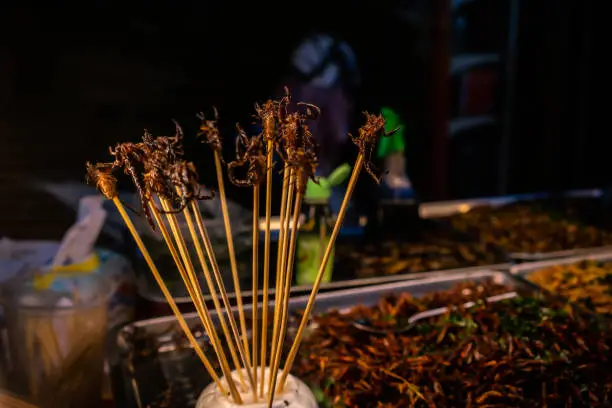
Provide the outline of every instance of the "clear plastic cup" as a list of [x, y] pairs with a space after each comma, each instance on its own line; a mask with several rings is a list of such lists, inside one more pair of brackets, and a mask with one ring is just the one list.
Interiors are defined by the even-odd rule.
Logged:
[[42, 408], [60, 408], [95, 407], [101, 405], [101, 390], [106, 334], [108, 327], [108, 310], [109, 284], [99, 275], [89, 275], [87, 286], [95, 289], [80, 298], [77, 290], [71, 293], [54, 290], [36, 290], [25, 280], [7, 290], [3, 287], [2, 306], [4, 313], [4, 339], [6, 343], [3, 364], [9, 391], [25, 396]]

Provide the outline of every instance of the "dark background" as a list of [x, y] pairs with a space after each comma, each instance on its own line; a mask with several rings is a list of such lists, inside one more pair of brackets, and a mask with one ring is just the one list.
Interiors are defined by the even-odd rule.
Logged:
[[[249, 122], [254, 101], [266, 99], [287, 71], [289, 53], [303, 35], [316, 29], [328, 30], [347, 40], [354, 48], [360, 64], [363, 85], [358, 94], [358, 109], [377, 109], [383, 103], [397, 108], [409, 124], [408, 158], [410, 177], [425, 199], [453, 198], [446, 176], [434, 176], [439, 169], [453, 173], [433, 134], [436, 122], [448, 119], [436, 117], [436, 59], [432, 56], [443, 46], [438, 39], [440, 33], [452, 35], [444, 9], [445, 0], [381, 2], [347, 1], [325, 2], [315, 1], [292, 3], [177, 1], [96, 1], [80, 2], [1, 2], [0, 15], [0, 175], [4, 181], [29, 178], [82, 180], [85, 160], [107, 160], [107, 146], [118, 141], [138, 139], [145, 126], [157, 134], [172, 132], [171, 118], [177, 118], [190, 134], [198, 124], [193, 113], [216, 105], [221, 113], [223, 129], [230, 131], [236, 121]], [[596, 72], [604, 53], [599, 51], [599, 33], [605, 27], [595, 22], [600, 11], [595, 1], [521, 1], [517, 70], [509, 165], [509, 193], [608, 185], [611, 173], [607, 168], [606, 135], [602, 77]], [[487, 4], [487, 12], [504, 16], [507, 2], [478, 1]], [[201, 169], [206, 169], [206, 152], [189, 145]], [[492, 36], [485, 25], [480, 37]], [[5, 183], [3, 193], [12, 191]]]

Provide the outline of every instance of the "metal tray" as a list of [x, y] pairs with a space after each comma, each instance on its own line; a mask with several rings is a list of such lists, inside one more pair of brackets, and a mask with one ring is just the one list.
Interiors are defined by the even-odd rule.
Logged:
[[[485, 206], [497, 207], [521, 201], [532, 201], [550, 198], [554, 195], [544, 192], [521, 194], [460, 200], [432, 202], [422, 203], [418, 212], [422, 218], [438, 218], [445, 217], [459, 213], [466, 212], [474, 208]], [[587, 189], [583, 190], [570, 190], [560, 194], [561, 197], [570, 198], [601, 198], [604, 192], [600, 189]]]
[[612, 245], [596, 247], [557, 251], [545, 253], [511, 253], [510, 255], [515, 262], [527, 265], [539, 264], [540, 262], [551, 261], [553, 265], [554, 263], [566, 258], [570, 258], [583, 257], [592, 254], [598, 254], [612, 251]]
[[[433, 274], [460, 272], [469, 272], [474, 270], [491, 269], [501, 269], [509, 266], [510, 258], [507, 253], [493, 245], [489, 245], [489, 252], [495, 255], [496, 263], [481, 265], [468, 266], [457, 268], [436, 269], [431, 271], [370, 276], [366, 277], [355, 277], [355, 273], [351, 270], [346, 268], [338, 268], [333, 272], [337, 280], [322, 284], [320, 288], [321, 292], [359, 287], [421, 278]], [[477, 243], [474, 239], [467, 234], [463, 233], [435, 220], [423, 220], [422, 224], [414, 228], [426, 232], [434, 233], [423, 242], [434, 244], [443, 244], [447, 242], [462, 243]], [[139, 284], [140, 294], [151, 301], [159, 303], [166, 303], [158, 289], [154, 291], [144, 289], [144, 280], [140, 279]], [[311, 291], [312, 285], [296, 285], [291, 287], [291, 295], [296, 296], [307, 294]], [[242, 286], [242, 294], [244, 299], [251, 299], [252, 295], [250, 288], [250, 277], [247, 281], [243, 279]], [[191, 300], [185, 296], [175, 296], [175, 301], [179, 304], [190, 304]], [[417, 232], [414, 237], [408, 237], [406, 241], [420, 242], [422, 232]], [[233, 282], [225, 282], [229, 291], [233, 286]], [[228, 293], [229, 299], [235, 299], [235, 293]], [[210, 294], [204, 293], [205, 300], [210, 300]], [[345, 246], [353, 242], [360, 245], [358, 241], [345, 242]], [[274, 281], [274, 271], [271, 271], [271, 281]], [[263, 254], [260, 254], [260, 259], [263, 259]], [[271, 288], [271, 293], [275, 293]], [[206, 287], [205, 283], [201, 284]]]
[[[451, 216], [460, 213], [465, 213], [475, 208], [487, 206], [492, 207], [499, 207], [522, 201], [529, 201], [542, 200], [555, 197], [553, 194], [540, 192], [542, 193], [523, 194], [484, 198], [479, 198], [467, 200], [459, 200], [440, 202], [423, 203], [420, 208], [420, 215], [424, 218], [441, 218]], [[583, 255], [595, 251], [605, 251], [612, 250], [612, 246], [603, 246], [599, 247], [582, 248], [540, 253], [532, 253], [520, 252], [510, 253], [509, 256], [514, 262], [531, 262], [563, 258], [567, 257]], [[588, 189], [586, 190], [572, 190], [564, 192], [556, 196], [556, 197], [571, 198], [600, 199], [603, 195], [602, 189]]]
[[[185, 407], [191, 407], [200, 390], [206, 385], [207, 376], [201, 364], [189, 349], [178, 349], [172, 345], [170, 331], [178, 329], [175, 317], [171, 316], [136, 322], [126, 326], [118, 332], [115, 344], [116, 349], [112, 354], [117, 357], [111, 361], [114, 389], [118, 407], [137, 407], [132, 381], [134, 377], [138, 378], [137, 388], [144, 407], [155, 394], [151, 390], [163, 390], [167, 385], [167, 379], [172, 378], [174, 383], [179, 383], [180, 387], [178, 391], [184, 394]], [[448, 273], [406, 281], [327, 293], [319, 295], [314, 310], [315, 314], [325, 312], [331, 309], [346, 309], [361, 303], [367, 306], [376, 304], [384, 294], [395, 293], [409, 293], [416, 297], [452, 288], [456, 284], [467, 281], [477, 282], [492, 279], [495, 283], [505, 284], [516, 289], [521, 288], [535, 293], [538, 288], [503, 271], [479, 269], [481, 270]], [[132, 376], [129, 371], [125, 358], [129, 356], [130, 340], [135, 331], [143, 332], [155, 340], [159, 345], [156, 356], [151, 358], [144, 367], [136, 367]], [[290, 299], [289, 306], [291, 311], [304, 310], [309, 298], [304, 296]], [[189, 325], [196, 327], [199, 321], [196, 314], [184, 315]], [[247, 313], [252, 309], [248, 306], [244, 308]]]
[[[504, 269], [510, 267], [509, 261], [534, 261], [559, 258], [578, 255], [595, 250], [605, 250], [612, 249], [612, 247], [598, 247], [537, 254], [508, 254], [508, 262], [490, 265], [485, 265], [455, 269], [437, 270], [428, 272], [410, 273], [380, 276], [335, 281], [321, 284], [321, 292], [346, 289], [422, 278], [427, 276], [458, 272], [469, 272], [474, 270], [491, 269]], [[497, 207], [520, 201], [536, 200], [550, 198], [551, 193], [533, 193], [485, 198], [424, 203], [420, 205], [419, 212], [421, 217], [425, 219], [434, 219], [468, 211], [476, 207], [487, 206]], [[573, 198], [600, 198], [603, 194], [600, 189], [592, 189], [588, 190], [573, 190], [562, 193], [562, 197]], [[150, 301], [161, 303], [166, 303], [158, 291], [156, 287], [154, 291], [145, 289], [143, 282], [139, 281], [139, 292]], [[312, 285], [296, 285], [291, 288], [291, 295], [296, 296], [309, 293]], [[250, 282], [245, 282], [242, 293], [245, 299], [251, 298], [252, 294], [249, 290], [244, 290], [250, 287]], [[176, 297], [175, 301], [179, 304], [188, 304], [192, 301], [187, 297]], [[229, 299], [235, 299], [235, 293], [228, 293]], [[204, 299], [210, 300], [207, 294]]]
[[512, 275], [527, 280], [531, 274], [539, 270], [553, 266], [564, 265], [569, 265], [584, 261], [612, 261], [612, 249], [608, 249], [607, 251], [592, 251], [588, 253], [585, 253], [579, 256], [573, 256], [561, 259], [556, 259], [534, 262], [519, 264], [509, 267], [508, 272]]
[[[340, 290], [386, 284], [394, 282], [417, 280], [429, 277], [442, 276], [450, 274], [479, 272], [485, 270], [506, 270], [512, 265], [508, 262], [504, 263], [453, 269], [444, 269], [426, 272], [422, 272], [381, 276], [355, 279], [334, 281], [321, 284], [320, 293], [333, 292]], [[291, 287], [291, 296], [307, 296], [312, 289], [312, 285], [296, 285]], [[246, 305], [252, 303], [252, 291], [248, 290], [242, 290], [243, 299]], [[166, 303], [164, 298], [160, 296], [148, 293], [147, 298], [150, 300], [161, 303]], [[190, 304], [192, 300], [188, 297], [179, 297], [174, 299], [177, 304]], [[234, 300], [237, 296], [233, 291], [227, 295], [230, 300]], [[275, 289], [270, 287], [269, 293], [272, 297], [275, 293]], [[208, 294], [203, 297], [207, 301], [212, 300]], [[262, 291], [259, 291], [259, 297], [262, 297]], [[228, 288], [233, 287], [229, 284]]]

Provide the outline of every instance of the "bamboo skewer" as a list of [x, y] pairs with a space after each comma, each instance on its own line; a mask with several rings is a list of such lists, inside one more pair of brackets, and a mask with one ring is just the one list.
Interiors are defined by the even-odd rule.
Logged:
[[[285, 242], [285, 234], [286, 230], [285, 225], [285, 218], [287, 213], [286, 204], [288, 196], [288, 188], [290, 177], [290, 172], [291, 172], [287, 163], [285, 163], [283, 171], [283, 183], [281, 193], [281, 199], [279, 223], [279, 229], [277, 255], [275, 294], [275, 310], [278, 310], [278, 298], [277, 294], [281, 284], [280, 281], [281, 277], [282, 265]], [[273, 339], [276, 335], [276, 321], [275, 319], [273, 330]]]
[[[227, 390], [223, 385], [220, 380], [212, 365], [197, 342], [168, 289], [135, 227], [121, 202], [117, 196], [111, 198], [138, 247], [162, 292], [184, 333], [200, 359], [204, 365], [206, 370], [223, 394], [227, 394]], [[241, 401], [240, 396], [233, 382], [228, 381], [228, 385], [232, 396], [236, 401]]]
[[258, 341], [258, 330], [259, 326], [258, 319], [258, 301], [259, 297], [258, 290], [258, 273], [259, 229], [259, 185], [253, 185], [253, 197], [252, 234], [252, 246], [253, 244], [252, 252], [252, 362], [253, 376], [255, 384], [255, 394], [257, 397], [257, 384], [258, 378], [257, 374], [259, 346]]
[[[222, 168], [221, 145], [216, 121], [207, 121], [200, 115], [203, 122], [200, 129], [214, 149], [214, 156], [224, 228], [237, 304], [237, 319], [234, 314], [209, 234], [196, 201], [209, 198], [201, 194], [195, 166], [183, 159], [182, 141], [183, 133], [177, 123], [175, 137], [153, 137], [147, 132], [140, 143], [121, 143], [110, 149], [115, 161], [106, 163], [87, 164], [88, 180], [94, 180], [103, 195], [115, 204], [187, 338], [221, 393], [214, 398], [231, 396], [234, 404], [242, 405], [244, 401], [241, 393], [253, 392], [253, 402], [265, 398], [271, 408], [278, 389], [282, 392], [304, 336], [326, 268], [341, 227], [360, 172], [364, 168], [376, 179], [366, 159], [384, 126], [384, 117], [366, 114], [367, 122], [359, 131], [359, 137], [351, 137], [359, 151], [342, 204], [329, 238], [325, 244], [327, 225], [323, 222], [319, 231], [320, 245], [320, 265], [293, 343], [281, 372], [283, 352], [289, 317], [289, 304], [299, 228], [299, 222], [307, 179], [314, 178], [317, 160], [313, 147], [317, 146], [305, 122], [320, 113], [317, 106], [306, 104], [304, 112], [288, 113], [289, 91], [281, 101], [267, 101], [263, 107], [255, 105], [263, 127], [262, 133], [250, 138], [237, 126], [240, 133], [236, 146], [236, 160], [228, 165], [229, 179], [235, 185], [253, 187], [252, 242], [252, 344], [249, 339]], [[220, 378], [188, 326], [118, 196], [114, 171], [120, 167], [135, 183], [148, 221], [154, 229], [158, 228], [174, 261], [214, 351], [224, 377]], [[273, 317], [269, 320], [271, 242], [272, 185], [273, 158], [276, 149], [284, 161], [282, 186]], [[238, 378], [234, 378], [220, 335], [205, 301], [195, 264], [180, 227], [177, 214], [184, 217], [203, 274]], [[264, 248], [261, 317], [259, 311], [259, 259], [261, 187], [264, 171], [266, 180]], [[246, 168], [246, 178], [236, 178], [232, 169]], [[158, 198], [162, 209], [156, 207], [153, 198]]]
[[131, 380], [131, 384], [132, 390], [134, 393], [135, 399], [137, 404], [137, 408], [143, 408], [140, 393], [139, 388], [135, 379], [133, 377]]
[[38, 408], [37, 406], [25, 401], [18, 397], [8, 393], [0, 388], [0, 407], [5, 408]]
[[247, 376], [252, 389], [254, 389], [254, 381], [251, 368], [243, 346], [240, 340], [240, 334], [233, 315], [231, 311], [231, 306], [214, 252], [212, 244], [206, 228], [204, 224], [196, 203], [192, 202], [191, 204], [193, 208], [197, 226], [204, 244], [205, 249], [211, 265], [215, 279], [225, 307], [230, 327], [235, 337], [239, 353], [244, 366], [247, 372]]
[[[188, 279], [192, 286], [192, 295], [196, 297], [193, 300], [197, 310], [201, 313], [206, 322], [204, 326], [208, 326], [208, 334], [218, 356], [223, 370], [226, 377], [231, 376], [231, 372], [230, 367], [224, 352], [219, 338], [207, 307], [204, 302], [200, 285], [183, 237], [177, 220], [175, 214], [166, 214], [167, 219], [177, 247], [183, 261], [184, 271], [186, 271]], [[164, 211], [169, 211], [169, 205], [165, 199], [160, 199]], [[244, 388], [247, 388], [243, 378], [239, 378]], [[238, 374], [242, 371], [238, 369]]]
[[[276, 352], [277, 352], [278, 337], [280, 333], [284, 289], [286, 271], [288, 242], [290, 234], [289, 228], [291, 219], [291, 209], [295, 184], [294, 170], [290, 170], [287, 192], [284, 194], [285, 202], [284, 216], [280, 226], [283, 237], [282, 241], [279, 245], [279, 254], [280, 264], [277, 273], [277, 282], [275, 292], [275, 304], [274, 317], [270, 363], [271, 371], [275, 365]], [[271, 390], [272, 378], [272, 371], [268, 383], [268, 390]]]
[[214, 158], [217, 176], [220, 200], [224, 225], [225, 229], [231, 269], [237, 303], [239, 316], [243, 346], [246, 356], [247, 361], [251, 360], [247, 333], [247, 329], [239, 278], [235, 251], [230, 221], [222, 169], [219, 151], [214, 150]]
[[269, 289], [270, 249], [270, 232], [272, 189], [272, 170], [273, 148], [273, 142], [268, 140], [267, 145], [266, 174], [266, 193], [265, 226], [264, 249], [264, 265], [263, 288], [262, 311], [261, 351], [261, 380], [259, 392], [261, 397], [264, 398], [264, 383], [266, 362], [267, 342], [268, 309]]
[[[290, 177], [290, 172], [288, 164], [285, 163], [283, 170], [283, 181], [281, 198], [280, 213], [279, 241], [279, 243], [283, 241], [284, 231], [282, 227], [284, 225], [284, 221], [286, 214], [286, 205], [288, 189], [288, 185]], [[282, 250], [280, 247], [277, 252], [277, 272], [281, 269], [282, 254]]]
[[318, 220], [320, 221], [319, 232], [319, 262], [322, 262], [325, 248], [325, 239], [327, 235], [327, 226], [325, 218], [322, 220]]
[[279, 336], [275, 354], [272, 369], [271, 379], [269, 389], [269, 403], [271, 404], [273, 401], [277, 384], [278, 373], [284, 340], [286, 334], [288, 315], [288, 303], [290, 295], [290, 291], [293, 275], [293, 260], [295, 255], [298, 232], [299, 216], [301, 212], [301, 207], [303, 200], [303, 192], [298, 189], [294, 205], [292, 221], [291, 238], [289, 246], [289, 251], [285, 266], [285, 278], [282, 296], [282, 302], [280, 311], [281, 317], [280, 316], [281, 325], [279, 331]]
[[[181, 276], [196, 308], [198, 314], [215, 352], [220, 362], [223, 373], [226, 377], [231, 371], [228, 362], [217, 334], [208, 310], [201, 296], [201, 291], [190, 260], [186, 256], [185, 250], [181, 244], [182, 237], [178, 236], [176, 228], [174, 214], [171, 219], [169, 214], [166, 214], [168, 221], [176, 242], [173, 241], [156, 209], [153, 209], [153, 214]], [[162, 206], [166, 209], [167, 207], [162, 201]], [[176, 250], [177, 246], [180, 253], [180, 257]], [[236, 358], [235, 364], [239, 364]], [[244, 387], [244, 380], [240, 379], [243, 384]]]
[[188, 209], [184, 209], [184, 213], [185, 219], [196, 250], [197, 255], [214, 304], [223, 331], [227, 340], [230, 352], [235, 363], [235, 367], [242, 382], [243, 382], [240, 363], [237, 361], [236, 352], [233, 339], [227, 326], [226, 320], [217, 296], [217, 292], [204, 256], [204, 252], [196, 232], [192, 217], [191, 216]]
[[355, 163], [338, 215], [317, 274], [308, 302], [298, 328], [295, 339], [288, 354], [280, 380], [281, 390], [285, 383], [297, 354], [300, 345], [311, 313], [315, 303], [315, 299], [321, 284], [324, 273], [334, 245], [345, 217], [350, 199], [354, 190], [365, 159], [361, 151]]
[[[38, 373], [31, 373], [28, 377], [28, 384], [29, 390], [35, 398], [37, 396], [39, 387], [38, 384]], [[36, 348], [35, 346], [36, 338], [35, 336], [28, 336], [26, 340], [26, 348], [28, 356], [34, 356]], [[26, 321], [27, 332], [32, 333], [36, 333], [34, 325], [34, 321], [30, 320]]]
[[[219, 317], [222, 329], [227, 340], [231, 357], [237, 370], [241, 368], [233, 343], [231, 335], [228, 329], [216, 295], [216, 292], [208, 270], [204, 262], [203, 267], [206, 280], [211, 292], [211, 296]], [[178, 268], [180, 274], [186, 285], [188, 284], [187, 273], [184, 268], [183, 264], [175, 246], [165, 225], [155, 206], [149, 203], [150, 208], [161, 233]], [[191, 285], [191, 291], [188, 286], [188, 291], [191, 297], [196, 288]], [[211, 327], [208, 321], [202, 323], [210, 326], [204, 330], [210, 334]], [[197, 237], [194, 230], [192, 237], [195, 243], [197, 243]], [[187, 220], [191, 233], [193, 226], [188, 218]], [[195, 247], [198, 249], [198, 256], [200, 256], [201, 249], [199, 245]], [[238, 377], [244, 387], [244, 380], [242, 376]], [[186, 211], [186, 218], [188, 215]]]
[[[290, 176], [290, 171], [287, 164], [285, 164], [283, 172], [283, 183], [281, 193], [281, 201], [279, 223], [279, 233], [277, 241], [277, 259], [276, 272], [275, 295], [275, 311], [274, 315], [272, 339], [276, 339], [278, 325], [276, 312], [279, 308], [279, 300], [278, 293], [281, 286], [282, 270], [283, 250], [285, 242], [285, 228], [286, 206], [288, 192], [288, 188]], [[272, 340], [272, 346], [276, 343]], [[275, 352], [271, 349], [272, 354]]]

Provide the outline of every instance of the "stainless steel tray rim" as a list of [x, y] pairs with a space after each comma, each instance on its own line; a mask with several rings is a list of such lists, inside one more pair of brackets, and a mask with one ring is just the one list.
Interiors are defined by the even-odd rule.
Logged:
[[568, 265], [584, 261], [601, 261], [612, 260], [612, 249], [607, 249], [609, 250], [601, 251], [591, 252], [576, 256], [561, 258], [518, 264], [510, 267], [509, 272], [513, 275], [522, 275], [553, 266], [562, 265]]
[[530, 253], [524, 252], [510, 253], [509, 255], [511, 259], [533, 262], [571, 257], [583, 256], [592, 253], [596, 253], [612, 251], [612, 245], [608, 245], [604, 246], [572, 249], [558, 251], [537, 253]]
[[[487, 269], [498, 270], [510, 268], [511, 263], [499, 263], [497, 264], [472, 266], [461, 268], [435, 270], [423, 272], [409, 273], [347, 280], [343, 281], [334, 281], [322, 284], [320, 289], [324, 290], [335, 289], [340, 290], [357, 287], [375, 285], [424, 278], [430, 276], [435, 276], [441, 274], [456, 273]], [[297, 285], [291, 287], [290, 294], [307, 293], [312, 289], [312, 285]], [[174, 299], [177, 304], [191, 303], [190, 297], [178, 297]], [[165, 303], [165, 298], [149, 294], [147, 299], [161, 303]], [[242, 291], [243, 298], [252, 296], [252, 291]], [[228, 294], [228, 299], [235, 299], [236, 294], [233, 292]], [[270, 287], [269, 295], [275, 295], [275, 289]], [[205, 301], [211, 300], [210, 294], [204, 296]]]
[[[356, 299], [361, 296], [392, 291], [396, 292], [412, 287], [445, 282], [491, 277], [495, 279], [502, 279], [506, 274], [504, 271], [488, 267], [482, 267], [478, 268], [468, 268], [460, 270], [449, 270], [438, 273], [425, 273], [419, 278], [407, 280], [391, 282], [382, 284], [356, 288], [333, 291], [319, 294], [316, 298], [316, 303], [327, 300], [345, 297], [350, 297]], [[174, 315], [159, 317], [137, 321], [125, 326], [119, 332], [119, 337], [121, 337], [121, 333], [134, 328], [141, 328], [148, 327], [152, 325], [173, 324], [176, 320]], [[307, 305], [310, 295], [294, 297], [289, 300], [290, 307], [295, 308], [303, 308]], [[198, 314], [194, 312], [183, 314], [185, 320], [198, 319]], [[243, 305], [244, 312], [250, 312], [252, 309], [252, 303]], [[270, 308], [274, 308], [274, 299], [268, 302]], [[238, 308], [232, 307], [231, 312], [237, 312]], [[211, 315], [216, 315], [216, 311], [211, 310]], [[258, 302], [258, 307], [262, 305], [262, 302]]]
[[[501, 271], [489, 268], [485, 269], [481, 268], [480, 269], [466, 272], [448, 272], [443, 275], [430, 276], [422, 278], [370, 286], [324, 293], [317, 296], [315, 300], [317, 302], [344, 297], [351, 297], [355, 298], [374, 293], [382, 293], [400, 290], [404, 290], [411, 287], [452, 281], [457, 280], [475, 279], [489, 277], [494, 278], [505, 274]], [[300, 296], [290, 300], [290, 303], [297, 304], [303, 303], [307, 304], [309, 296]]]
[[523, 200], [530, 200], [543, 199], [547, 197], [547, 193], [535, 193], [531, 194], [490, 197], [454, 200], [436, 202], [422, 203], [419, 209], [419, 214], [424, 218], [435, 218], [448, 216], [457, 213], [466, 212], [474, 208], [485, 206], [497, 207]]
[[[503, 196], [422, 203], [419, 208], [420, 215], [424, 218], [436, 218], [443, 217], [460, 212], [464, 212], [479, 206], [500, 206], [513, 203], [518, 201], [544, 199], [549, 198], [552, 194], [544, 192], [531, 193]], [[352, 287], [381, 284], [409, 279], [418, 279], [427, 274], [447, 273], [458, 270], [476, 268], [506, 269], [511, 265], [506, 263], [484, 265], [471, 267], [385, 276], [357, 279], [345, 281], [337, 281], [323, 284], [321, 289], [343, 289]], [[515, 253], [507, 254], [511, 260], [534, 261], [578, 255], [588, 251], [612, 250], [612, 245], [603, 247], [583, 248], [544, 253]], [[577, 190], [570, 190], [561, 194], [565, 197], [582, 198], [600, 198], [604, 192], [600, 189], [581, 189]], [[156, 293], [148, 293], [143, 286], [143, 282], [138, 282], [140, 291], [149, 300], [161, 303], [165, 302], [162, 296]], [[307, 285], [291, 287], [291, 293], [307, 292], [312, 286]], [[178, 297], [174, 299], [178, 303], [189, 303], [192, 301], [187, 297]], [[251, 296], [251, 292], [243, 291], [244, 296]], [[235, 298], [235, 293], [228, 294], [230, 299]], [[207, 295], [204, 300], [209, 300], [211, 296]], [[274, 293], [273, 289], [270, 293]]]
[[[552, 194], [545, 192], [530, 193], [491, 197], [432, 202], [424, 203], [420, 205], [419, 212], [423, 218], [435, 218], [448, 216], [460, 212], [466, 212], [474, 208], [484, 206], [489, 206], [496, 207], [514, 203], [520, 201], [534, 200], [550, 198]], [[572, 198], [601, 198], [604, 192], [600, 189], [579, 189], [566, 191], [561, 194], [563, 197]]]

